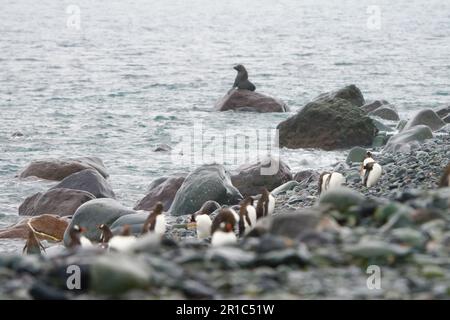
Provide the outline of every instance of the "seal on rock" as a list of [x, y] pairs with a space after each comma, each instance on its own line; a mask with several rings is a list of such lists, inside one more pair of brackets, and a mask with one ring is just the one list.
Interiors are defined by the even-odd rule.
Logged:
[[242, 64], [239, 64], [233, 67], [238, 73], [236, 76], [233, 86], [230, 91], [235, 88], [252, 91], [255, 91], [256, 89], [255, 85], [251, 83], [248, 79], [248, 73], [246, 69]]

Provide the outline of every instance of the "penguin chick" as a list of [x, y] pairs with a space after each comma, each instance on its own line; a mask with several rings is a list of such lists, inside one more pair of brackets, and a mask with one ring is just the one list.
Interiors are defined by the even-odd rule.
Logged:
[[260, 219], [266, 216], [271, 215], [272, 215], [274, 210], [275, 204], [275, 199], [271, 193], [266, 189], [268, 188], [263, 188], [261, 196], [257, 203], [256, 211], [257, 217], [257, 219]]
[[319, 185], [318, 189], [319, 195], [328, 190], [336, 189], [337, 188], [345, 184], [346, 180], [344, 176], [340, 173], [336, 172], [324, 172], [320, 175], [319, 180]]

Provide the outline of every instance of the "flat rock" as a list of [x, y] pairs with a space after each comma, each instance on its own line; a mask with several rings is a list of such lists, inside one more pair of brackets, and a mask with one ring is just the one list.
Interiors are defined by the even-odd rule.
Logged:
[[228, 110], [265, 113], [270, 112], [287, 112], [288, 108], [286, 104], [279, 100], [253, 91], [237, 89], [233, 89], [217, 102], [215, 106], [215, 110], [220, 111], [228, 111]]
[[16, 238], [27, 239], [28, 235], [30, 229], [28, 225], [29, 224], [38, 232], [36, 235], [39, 239], [54, 240], [62, 240], [65, 231], [69, 223], [68, 219], [60, 217], [55, 215], [44, 214], [36, 217], [27, 218], [23, 219], [16, 224], [4, 229], [0, 229], [0, 238]]

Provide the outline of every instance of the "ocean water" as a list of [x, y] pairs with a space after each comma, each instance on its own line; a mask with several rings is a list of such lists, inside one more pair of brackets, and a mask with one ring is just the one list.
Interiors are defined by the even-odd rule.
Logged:
[[[386, 99], [397, 107], [402, 118], [408, 118], [419, 109], [427, 107], [436, 108], [449, 104], [450, 85], [450, 2], [417, 0], [383, 1], [298, 1], [294, 0], [222, 1], [201, 0], [185, 1], [157, 0], [148, 1], [90, 0], [63, 1], [1, 0], [0, 29], [0, 228], [17, 221], [17, 207], [28, 196], [52, 186], [53, 182], [17, 179], [14, 175], [31, 160], [52, 157], [95, 155], [103, 159], [119, 202], [132, 207], [144, 194], [149, 183], [155, 178], [172, 173], [189, 171], [193, 166], [175, 161], [171, 154], [152, 152], [157, 143], [165, 143], [174, 146], [180, 138], [191, 135], [195, 124], [202, 123], [207, 130], [270, 130], [317, 95], [353, 83], [361, 89], [366, 99]], [[237, 63], [244, 63], [258, 91], [284, 100], [292, 110], [286, 114], [217, 113], [213, 111], [214, 103], [227, 92], [234, 80], [235, 72], [231, 67]], [[344, 152], [301, 150], [281, 150], [281, 157], [295, 170], [324, 167], [344, 158]], [[13, 242], [1, 240], [0, 251], [11, 250]], [[378, 10], [381, 23], [373, 25], [370, 18]], [[232, 169], [241, 163], [228, 163], [227, 167]], [[12, 137], [16, 131], [23, 133], [22, 137]], [[72, 23], [79, 17], [79, 29]]]

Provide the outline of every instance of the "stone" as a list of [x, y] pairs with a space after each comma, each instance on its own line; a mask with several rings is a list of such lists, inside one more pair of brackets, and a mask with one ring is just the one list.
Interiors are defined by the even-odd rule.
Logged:
[[[266, 158], [261, 161], [254, 164], [244, 165], [240, 167], [231, 174], [231, 180], [233, 185], [240, 191], [243, 196], [260, 194], [262, 187], [266, 187], [270, 191], [283, 184], [293, 179], [289, 166], [281, 160], [273, 158]], [[268, 172], [273, 168], [275, 172]]]
[[185, 179], [185, 176], [172, 176], [162, 180], [157, 179], [162, 183], [152, 183], [145, 197], [139, 201], [139, 203], [135, 206], [134, 210], [142, 210], [151, 211], [155, 206], [157, 202], [162, 202], [164, 209], [168, 211], [174, 199], [177, 192], [181, 186]]
[[346, 100], [338, 98], [323, 100], [324, 97], [309, 103], [295, 115], [280, 123], [277, 127], [279, 131], [279, 146], [293, 149], [302, 148], [319, 148], [325, 150], [333, 150], [353, 147], [354, 146], [366, 146], [370, 145], [378, 130], [371, 119], [359, 108]]
[[382, 106], [373, 111], [369, 113], [369, 115], [376, 116], [382, 119], [386, 120], [395, 121], [399, 121], [400, 119], [398, 114], [396, 110], [390, 107], [386, 106]]
[[342, 187], [338, 189], [329, 190], [321, 196], [319, 203], [321, 205], [329, 205], [334, 208], [341, 212], [348, 210], [351, 206], [359, 206], [365, 202], [365, 198], [363, 195], [356, 191], [346, 187]]
[[441, 128], [445, 125], [445, 122], [431, 109], [425, 109], [420, 111], [410, 120], [408, 122], [404, 128], [403, 130], [407, 130], [415, 126], [420, 125], [425, 125], [427, 126], [433, 131], [439, 130]]
[[44, 193], [37, 193], [25, 199], [23, 203], [19, 207], [19, 215], [35, 216], [45, 214], [50, 214], [62, 216], [68, 216], [73, 215], [78, 208], [84, 203], [89, 201], [95, 199], [95, 196], [88, 192], [79, 190], [60, 188], [52, 189]]
[[446, 107], [441, 109], [436, 112], [436, 113], [439, 117], [444, 118], [449, 115], [450, 115], [450, 106], [448, 106]]
[[414, 146], [414, 143], [421, 143], [427, 139], [433, 138], [433, 133], [429, 127], [424, 125], [417, 125], [409, 129], [405, 129], [399, 133], [391, 137], [384, 148], [384, 152], [396, 153], [397, 152], [408, 152], [412, 149], [407, 147], [410, 145]]
[[292, 179], [302, 184], [313, 183], [318, 182], [320, 175], [317, 171], [311, 170], [305, 170], [297, 172]]
[[43, 240], [44, 239], [54, 241], [58, 241], [62, 240], [65, 231], [69, 223], [67, 219], [55, 215], [43, 214], [39, 216], [23, 219], [17, 223], [5, 229], [0, 229], [0, 239], [11, 238], [16, 238], [27, 239], [30, 228], [29, 229], [29, 224], [37, 231], [36, 235], [39, 239]]
[[74, 173], [89, 169], [94, 169], [105, 178], [107, 178], [108, 174], [102, 160], [96, 157], [81, 157], [79, 158], [47, 159], [33, 161], [23, 170], [19, 173], [19, 177], [24, 178], [32, 176], [43, 179], [50, 180], [60, 181]]
[[365, 113], [369, 113], [374, 111], [380, 107], [384, 105], [389, 105], [389, 103], [385, 100], [374, 100], [376, 101], [369, 102], [360, 107]]
[[367, 151], [367, 149], [360, 147], [353, 147], [350, 151], [347, 157], [345, 162], [348, 164], [350, 164], [354, 162], [359, 163], [364, 161]]
[[199, 167], [187, 176], [177, 193], [170, 209], [170, 214], [177, 216], [191, 214], [199, 210], [204, 203], [209, 200], [215, 201], [222, 205], [224, 204], [229, 205], [237, 204], [243, 198], [238, 189], [233, 186], [229, 174], [222, 165], [216, 164], [210, 164]]
[[247, 90], [233, 89], [217, 102], [215, 106], [215, 110], [220, 111], [226, 111], [231, 110], [235, 111], [252, 112], [266, 113], [267, 112], [285, 112], [289, 111], [287, 105], [283, 102], [277, 99], [269, 97], [260, 93], [252, 91]]
[[157, 145], [153, 151], [156, 152], [168, 152], [172, 150], [172, 149], [169, 145], [165, 144], [160, 144], [158, 145]]
[[100, 238], [100, 232], [97, 227], [101, 224], [105, 224], [109, 226], [122, 216], [136, 213], [136, 212], [125, 207], [115, 200], [108, 198], [102, 199], [95, 199], [88, 202], [79, 207], [73, 216], [69, 226], [64, 235], [64, 243], [66, 246], [70, 242], [68, 231], [76, 224], [87, 229], [87, 231], [82, 234], [92, 241], [98, 242]]
[[316, 97], [313, 101], [327, 101], [331, 100], [340, 99], [346, 100], [356, 107], [360, 107], [364, 105], [365, 100], [359, 88], [352, 84], [352, 85], [347, 86], [332, 92], [324, 93]]
[[90, 193], [97, 198], [115, 198], [115, 194], [107, 180], [100, 175], [96, 170], [91, 169], [87, 169], [82, 171], [74, 173], [64, 179], [50, 190], [59, 189], [69, 189], [80, 190], [85, 191]]

